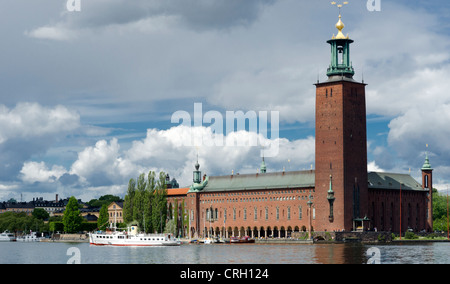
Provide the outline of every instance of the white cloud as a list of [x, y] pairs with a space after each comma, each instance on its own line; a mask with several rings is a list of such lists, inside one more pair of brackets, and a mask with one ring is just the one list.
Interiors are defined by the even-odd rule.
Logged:
[[44, 182], [52, 183], [56, 181], [63, 175], [67, 172], [65, 168], [61, 166], [54, 165], [50, 170], [44, 162], [26, 162], [20, 172], [22, 181], [27, 183]]
[[[256, 173], [261, 165], [261, 146], [230, 146], [225, 142], [223, 146], [218, 146], [211, 143], [211, 146], [184, 146], [181, 142], [201, 133], [205, 140], [212, 138], [212, 130], [208, 127], [186, 127], [181, 125], [165, 130], [148, 129], [146, 138], [134, 141], [129, 149], [122, 151], [117, 139], [105, 140], [100, 140], [93, 146], [86, 147], [78, 153], [78, 157], [69, 170], [55, 164], [50, 168], [43, 162], [25, 162], [22, 168], [20, 177], [22, 181], [29, 184], [37, 183], [44, 183], [48, 187], [53, 187], [55, 191], [93, 197], [99, 194], [110, 194], [124, 195], [129, 178], [136, 178], [142, 173], [146, 174], [151, 170], [157, 172], [163, 171], [170, 174], [171, 178], [176, 178], [181, 186], [189, 186], [192, 181], [192, 173], [197, 157], [197, 150], [202, 172], [209, 175], [224, 175], [229, 174], [233, 171], [237, 173]], [[314, 162], [314, 150], [315, 144], [313, 136], [308, 138], [294, 141], [278, 138], [280, 147], [278, 156], [266, 158], [268, 172], [286, 170], [298, 170], [309, 169]], [[260, 139], [264, 143], [267, 139], [253, 132], [240, 131], [231, 133], [222, 139], [228, 139], [249, 141], [255, 138]]]
[[122, 182], [124, 177], [132, 171], [132, 167], [127, 160], [122, 159], [120, 155], [120, 146], [117, 139], [113, 138], [109, 143], [105, 140], [98, 141], [94, 147], [88, 147], [78, 153], [78, 159], [73, 164], [71, 168], [70, 173], [80, 177], [81, 181], [94, 186], [103, 185], [109, 185]]
[[43, 154], [59, 141], [65, 140], [67, 135], [75, 132], [81, 128], [79, 115], [63, 106], [45, 107], [37, 103], [18, 103], [14, 108], [10, 109], [4, 105], [0, 105], [0, 162], [0, 180], [5, 181], [12, 181], [17, 178], [25, 162], [30, 160], [34, 155]]
[[379, 167], [376, 163], [375, 161], [370, 161], [367, 166], [368, 172], [384, 172], [384, 170]]
[[52, 108], [44, 107], [37, 103], [18, 103], [14, 109], [8, 109], [5, 105], [0, 105], [0, 144], [10, 139], [19, 138], [24, 139], [49, 136], [57, 134], [70, 132], [80, 127], [80, 118], [77, 113], [69, 110], [66, 107], [59, 105]]
[[62, 41], [70, 40], [76, 38], [77, 31], [75, 31], [65, 28], [61, 26], [43, 26], [30, 31], [25, 31], [25, 35], [35, 38], [40, 39], [44, 39]]

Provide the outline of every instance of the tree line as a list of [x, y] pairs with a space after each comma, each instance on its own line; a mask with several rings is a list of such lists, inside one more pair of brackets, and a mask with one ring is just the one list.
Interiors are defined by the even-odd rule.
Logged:
[[123, 217], [126, 224], [136, 223], [140, 227], [141, 231], [145, 231], [147, 233], [152, 233], [156, 232], [160, 233], [164, 232], [167, 216], [167, 192], [166, 175], [164, 172], [160, 172], [158, 177], [154, 171], [150, 171], [147, 176], [147, 180], [144, 173], [139, 176], [136, 180], [132, 178], [129, 182], [128, 185], [127, 193], [124, 199]]

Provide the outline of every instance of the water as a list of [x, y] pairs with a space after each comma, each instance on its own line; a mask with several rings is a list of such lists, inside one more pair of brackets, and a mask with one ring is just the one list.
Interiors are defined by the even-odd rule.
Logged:
[[64, 264], [68, 262], [87, 264], [204, 264], [365, 264], [373, 255], [367, 255], [368, 250], [375, 248], [377, 252], [378, 262], [382, 264], [450, 264], [450, 243], [399, 243], [378, 245], [354, 244], [315, 244], [309, 245], [253, 244], [233, 245], [229, 244], [209, 245], [182, 245], [178, 247], [143, 247], [139, 248], [127, 247], [101, 247], [91, 246], [87, 243], [14, 243], [0, 243], [0, 264]]

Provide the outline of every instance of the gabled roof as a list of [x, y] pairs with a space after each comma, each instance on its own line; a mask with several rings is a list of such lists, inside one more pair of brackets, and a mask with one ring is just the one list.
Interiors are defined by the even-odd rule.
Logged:
[[242, 174], [222, 176], [210, 176], [208, 184], [206, 186], [201, 192], [233, 191], [240, 190], [278, 189], [301, 188], [315, 187], [315, 170], [309, 170], [307, 171], [277, 172], [273, 173], [255, 174]]
[[118, 209], [122, 209], [123, 207], [124, 202], [120, 201], [122, 202], [114, 202], [116, 201], [111, 202], [108, 206], [108, 211], [110, 207], [113, 207], [111, 206], [115, 204], [116, 206], [117, 204]]
[[371, 172], [367, 174], [369, 183], [367, 187], [377, 189], [390, 189], [399, 190], [401, 185], [401, 190], [420, 190], [420, 191], [424, 190], [420, 184], [413, 178], [408, 174], [389, 173], [379, 172]]

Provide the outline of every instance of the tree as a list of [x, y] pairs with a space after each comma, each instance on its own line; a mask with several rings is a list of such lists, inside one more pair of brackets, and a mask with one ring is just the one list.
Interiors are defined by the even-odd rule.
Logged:
[[133, 178], [129, 180], [127, 193], [125, 197], [123, 212], [124, 221], [125, 223], [129, 223], [133, 221], [133, 204], [136, 188], [136, 183], [134, 179]]
[[164, 232], [165, 225], [167, 216], [167, 186], [165, 181], [166, 179], [166, 175], [164, 172], [160, 172], [158, 182], [157, 180], [156, 189], [153, 194], [152, 203], [152, 222], [154, 230], [160, 233]]
[[169, 233], [174, 235], [175, 237], [177, 233], [177, 227], [176, 220], [174, 219], [172, 219], [168, 221], [164, 231], [164, 233]]
[[37, 208], [33, 210], [32, 215], [34, 217], [37, 219], [45, 220], [49, 218], [49, 213], [43, 209], [41, 208]]
[[69, 201], [64, 212], [63, 218], [64, 230], [67, 233], [74, 233], [78, 231], [80, 227], [83, 220], [84, 219], [80, 216], [80, 212], [77, 200], [73, 195], [69, 200]]
[[100, 230], [106, 230], [109, 220], [108, 209], [107, 205], [103, 204], [101, 208], [99, 213], [99, 217], [97, 221], [97, 225]]
[[137, 186], [133, 202], [133, 220], [136, 220], [138, 223], [140, 228], [144, 228], [144, 210], [146, 202], [146, 187], [145, 174], [141, 174], [138, 178], [137, 182]]
[[138, 178], [136, 183], [132, 178], [129, 182], [127, 195], [125, 196], [124, 209], [124, 220], [126, 223], [137, 222], [141, 230], [145, 230], [147, 232], [163, 232], [166, 223], [167, 215], [167, 201], [166, 178], [166, 174], [163, 172], [160, 173], [157, 181], [156, 177], [156, 173], [150, 170], [147, 181], [145, 179], [145, 174], [141, 174]]
[[148, 176], [146, 190], [146, 194], [144, 202], [144, 213], [143, 211], [145, 222], [145, 230], [148, 234], [148, 232], [153, 232], [154, 230], [153, 224], [152, 221], [152, 202], [156, 184], [155, 179], [156, 175], [154, 171], [149, 171]]
[[122, 202], [123, 200], [118, 196], [116, 196], [108, 194], [109, 195], [104, 195], [102, 196], [98, 199], [91, 199], [87, 204], [91, 207], [97, 207], [101, 208], [104, 204], [108, 205], [112, 203], [113, 202]]

